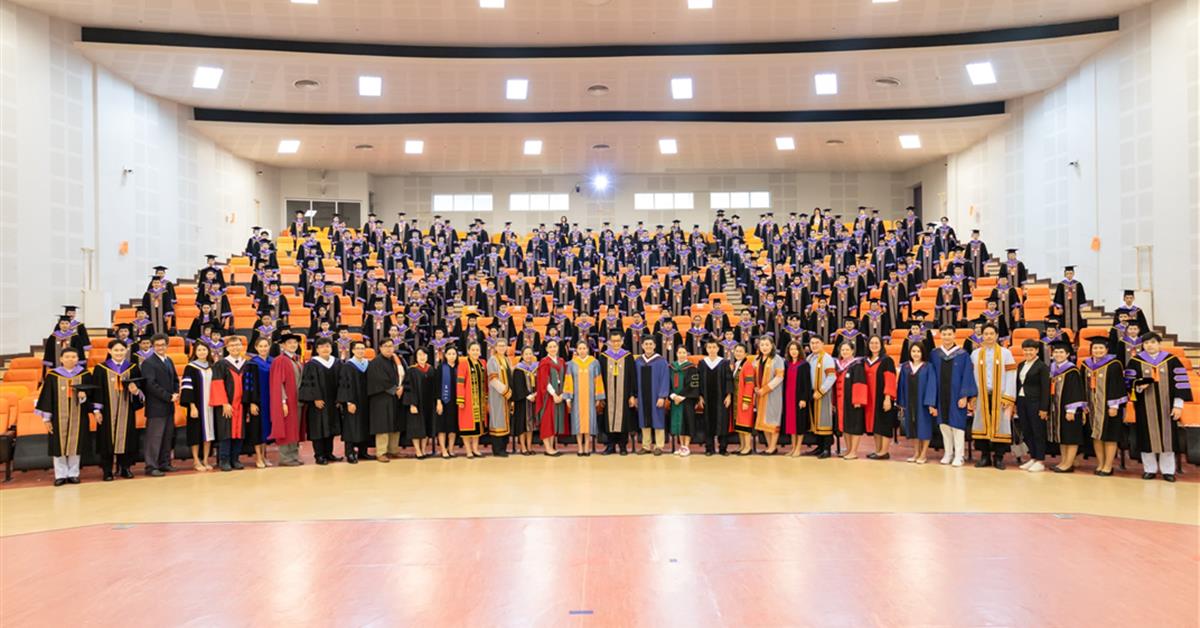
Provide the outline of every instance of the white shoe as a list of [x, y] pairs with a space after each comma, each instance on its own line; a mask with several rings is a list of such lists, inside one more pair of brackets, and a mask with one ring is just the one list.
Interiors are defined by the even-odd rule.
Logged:
[[960, 457], [955, 457], [952, 462], [950, 466], [957, 467], [962, 467], [963, 465], [963, 459]]
[[915, 462], [917, 457], [913, 456], [906, 459], [906, 462], [911, 463]]
[[1034, 464], [1030, 465], [1027, 469], [1027, 471], [1033, 473], [1040, 472], [1045, 470], [1043, 463], [1039, 461], [1035, 461]]
[[680, 456], [682, 457], [686, 457], [690, 456], [690, 448], [684, 448], [680, 450]]
[[1032, 458], [1021, 464], [1019, 468], [1023, 470], [1027, 470], [1037, 461]]
[[952, 459], [952, 454], [948, 449], [947, 452], [942, 458], [940, 462], [943, 465], [947, 465], [951, 463]]

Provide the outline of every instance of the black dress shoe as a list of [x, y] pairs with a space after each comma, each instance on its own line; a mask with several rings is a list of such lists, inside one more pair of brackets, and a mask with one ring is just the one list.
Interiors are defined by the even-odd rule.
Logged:
[[625, 447], [620, 447], [619, 450], [619, 455], [622, 456], [627, 456], [629, 452], [627, 448]]
[[358, 460], [357, 455], [353, 453], [349, 453], [346, 458], [347, 462], [350, 464], [357, 464]]
[[332, 463], [341, 462], [345, 459], [343, 458], [335, 455], [333, 456], [328, 456], [327, 461]]
[[824, 451], [822, 447], [817, 446], [810, 449], [802, 454], [804, 456], [818, 456]]
[[1098, 469], [1094, 472], [1096, 476], [1106, 477], [1111, 476], [1113, 475], [1113, 471], [1103, 471]]
[[977, 468], [982, 468], [986, 467], [991, 466], [992, 463], [990, 455], [985, 454], [973, 465]]
[[724, 448], [721, 448], [718, 453], [722, 456], [729, 456], [730, 454], [728, 450]]
[[1176, 482], [1176, 476], [1173, 474], [1163, 474], [1162, 479], [1168, 482], [1172, 483]]
[[53, 485], [56, 487], [60, 487], [66, 484], [67, 480], [63, 478], [59, 478], [54, 480]]
[[358, 457], [359, 460], [366, 461], [372, 461], [376, 460], [376, 456], [372, 454], [367, 453], [365, 454], [360, 454]]
[[1075, 471], [1074, 467], [1063, 469], [1057, 466], [1054, 466], [1050, 469], [1055, 473], [1062, 473], [1060, 474], [1074, 473]]
[[711, 450], [706, 450], [704, 455], [710, 457], [715, 455], [715, 453]]
[[1142, 479], [1145, 480], [1151, 480], [1156, 478], [1157, 474], [1155, 473], [1144, 472], [1142, 475]]
[[1004, 470], [1006, 466], [1001, 455], [994, 457], [993, 465], [996, 469], [1000, 470]]
[[127, 467], [121, 467], [119, 471], [120, 477], [126, 479], [132, 479], [134, 476], [133, 472]]
[[146, 475], [150, 477], [164, 477], [164, 472], [156, 468], [146, 471]]
[[544, 452], [544, 455], [551, 457], [559, 457], [563, 455], [563, 452], [559, 451], [555, 451], [551, 452]]
[[879, 459], [879, 455], [873, 452], [867, 455], [866, 458], [871, 460], [875, 460]]
[[232, 469], [237, 470], [243, 470], [245, 467], [245, 465], [235, 458], [231, 463]]
[[114, 476], [113, 472], [109, 469], [103, 469], [103, 475], [102, 480], [105, 482], [110, 482], [114, 480]]
[[326, 458], [322, 456], [323, 457], [316, 457], [315, 461], [317, 465], [321, 465], [323, 466], [328, 464], [329, 462]]
[[[81, 481], [79, 477], [70, 477], [66, 479], [69, 484], [80, 484]], [[1172, 475], [1170, 481], [1175, 481]], [[1164, 476], [1164, 480], [1165, 478], [1168, 476]]]
[[816, 454], [816, 459], [827, 459], [831, 457], [831, 453], [827, 450], [822, 450]]
[[653, 455], [656, 456], [660, 456], [663, 452], [662, 453], [662, 448], [656, 447], [653, 450]]
[[222, 461], [224, 462], [219, 463], [219, 467], [220, 471], [225, 472], [231, 472], [233, 469], [230, 463], [226, 461]]
[[161, 467], [157, 469], [163, 473], [170, 473], [175, 472], [178, 470], [172, 465]]
[[492, 452], [493, 457], [502, 458], [508, 457], [509, 454], [503, 449], [499, 449]]
[[606, 455], [610, 455], [617, 452], [617, 448], [615, 444], [609, 444], [605, 449], [603, 453]]

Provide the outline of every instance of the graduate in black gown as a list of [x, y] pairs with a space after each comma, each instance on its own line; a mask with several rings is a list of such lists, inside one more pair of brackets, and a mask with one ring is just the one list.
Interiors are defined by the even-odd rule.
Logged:
[[675, 450], [676, 454], [685, 457], [689, 455], [691, 438], [696, 431], [696, 406], [701, 397], [698, 371], [689, 359], [689, 350], [685, 345], [678, 345], [675, 351], [675, 360], [669, 365], [670, 383], [668, 418], [669, 432], [679, 438], [679, 447]]
[[367, 370], [370, 363], [365, 357], [366, 343], [357, 339], [351, 342], [351, 357], [343, 363], [339, 375], [339, 383], [337, 400], [342, 410], [342, 427], [341, 436], [344, 446], [345, 457], [348, 463], [355, 464], [360, 460], [370, 460], [375, 459], [369, 453], [369, 449], [373, 444], [373, 438], [369, 429], [369, 401], [367, 393]]
[[536, 373], [539, 363], [532, 345], [526, 345], [521, 350], [521, 359], [514, 367], [510, 384], [512, 393], [513, 411], [511, 426], [512, 433], [516, 438], [517, 451], [522, 455], [534, 455], [532, 444], [533, 434], [539, 430], [539, 421], [535, 411], [536, 385]]
[[1085, 392], [1088, 404], [1086, 411], [1090, 434], [1098, 461], [1095, 475], [1112, 476], [1112, 465], [1119, 442], [1123, 440], [1125, 429], [1123, 422], [1123, 410], [1129, 400], [1124, 378], [1123, 365], [1109, 350], [1109, 341], [1102, 339], [1094, 339], [1090, 347], [1090, 357], [1083, 361], [1081, 372], [1084, 378]]
[[436, 409], [441, 387], [440, 371], [431, 364], [430, 359], [431, 349], [424, 347], [417, 347], [415, 354], [415, 362], [406, 369], [401, 404], [403, 413], [406, 418], [405, 427], [406, 435], [412, 442], [417, 459], [422, 459], [432, 452], [432, 442], [435, 432]]
[[1083, 444], [1085, 439], [1085, 410], [1087, 404], [1082, 376], [1074, 361], [1070, 359], [1071, 345], [1064, 340], [1054, 343], [1052, 350], [1052, 361], [1050, 365], [1050, 384], [1051, 394], [1049, 414], [1047, 421], [1047, 434], [1049, 442], [1058, 444], [1060, 448], [1060, 464], [1051, 469], [1057, 473], [1070, 473], [1074, 471], [1074, 462], [1079, 446]]
[[90, 384], [86, 383], [87, 371], [80, 363], [80, 352], [73, 347], [66, 347], [61, 352], [59, 366], [47, 372], [35, 408], [35, 414], [42, 419], [47, 429], [48, 454], [53, 458], [56, 488], [67, 483], [78, 484], [82, 452], [89, 451], [91, 438], [86, 410]]
[[720, 344], [716, 338], [711, 336], [705, 340], [705, 356], [697, 365], [700, 382], [701, 407], [698, 411], [697, 430], [696, 439], [704, 442], [706, 456], [711, 456], [718, 452], [722, 455], [728, 455], [726, 448], [726, 438], [730, 433], [730, 408], [733, 388], [732, 373], [727, 360], [719, 355]]
[[400, 410], [399, 398], [403, 395], [401, 372], [395, 357], [395, 346], [391, 339], [384, 338], [378, 346], [379, 354], [369, 362], [366, 372], [367, 379], [368, 413], [369, 432], [375, 437], [375, 457], [380, 462], [387, 463], [395, 452], [399, 450], [399, 435], [404, 423]]
[[308, 438], [312, 441], [315, 458], [318, 465], [322, 465], [343, 460], [333, 454], [333, 445], [334, 437], [341, 433], [341, 420], [337, 405], [340, 363], [332, 354], [332, 342], [330, 338], [323, 337], [316, 339], [314, 349], [317, 354], [304, 365], [298, 390], [298, 399], [304, 403], [304, 413]]
[[90, 411], [96, 419], [96, 446], [104, 481], [112, 481], [116, 472], [126, 479], [134, 477], [130, 467], [137, 461], [138, 436], [136, 427], [135, 412], [142, 407], [137, 382], [141, 379], [139, 369], [128, 359], [129, 349], [119, 340], [113, 339], [109, 345], [109, 357], [93, 369], [88, 384], [94, 387], [89, 396]]
[[836, 362], [836, 380], [832, 392], [835, 414], [837, 420], [836, 431], [847, 435], [847, 452], [841, 457], [845, 460], [857, 459], [857, 443], [866, 430], [865, 409], [868, 399], [868, 394], [863, 359], [854, 355], [852, 346], [844, 342], [839, 348]]

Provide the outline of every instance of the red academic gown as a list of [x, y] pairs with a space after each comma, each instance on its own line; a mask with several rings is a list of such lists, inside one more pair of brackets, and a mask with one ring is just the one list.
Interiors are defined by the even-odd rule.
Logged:
[[863, 362], [866, 381], [867, 394], [866, 413], [866, 433], [875, 433], [876, 412], [882, 413], [883, 396], [890, 397], [893, 401], [893, 410], [895, 407], [894, 402], [897, 397], [897, 376], [889, 358], [885, 356], [872, 363], [869, 359]]
[[743, 363], [740, 369], [734, 373], [734, 393], [733, 428], [737, 431], [749, 433], [753, 432], [756, 413], [755, 403], [757, 396], [755, 391], [757, 376], [753, 359], [747, 358]]
[[[296, 373], [300, 366], [298, 360], [282, 352], [272, 363], [270, 369], [271, 405], [272, 428], [271, 437], [278, 445], [297, 444], [306, 438], [304, 423], [298, 392], [298, 377]], [[282, 399], [285, 395], [287, 399], [287, 417], [284, 416]]]
[[547, 391], [547, 387], [551, 382], [551, 375], [556, 374], [558, 383], [557, 390], [561, 396], [563, 384], [565, 380], [565, 361], [560, 357], [553, 363], [548, 357], [542, 359], [538, 366], [536, 378], [535, 409], [540, 421], [540, 438], [547, 439], [557, 435], [568, 435], [570, 428], [570, 418], [567, 412], [565, 403], [555, 403], [552, 397]]
[[854, 435], [862, 435], [865, 430], [865, 409], [868, 399], [866, 380], [862, 358], [853, 358], [847, 362], [836, 361], [836, 378], [833, 393], [839, 432]]
[[215, 410], [216, 429], [218, 440], [231, 439], [242, 439], [244, 435], [244, 427], [248, 420], [249, 407], [243, 401], [244, 386], [243, 371], [254, 367], [249, 361], [245, 361], [241, 371], [234, 367], [232, 363], [222, 359], [214, 370], [208, 402], [211, 407], [220, 408], [227, 403], [232, 407], [231, 418], [224, 418], [219, 410]]

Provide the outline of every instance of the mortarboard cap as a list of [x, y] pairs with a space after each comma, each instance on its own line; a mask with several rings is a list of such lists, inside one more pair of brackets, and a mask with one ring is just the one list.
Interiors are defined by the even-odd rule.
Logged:
[[1066, 265], [1068, 266], [1064, 266], [1064, 272], [1074, 272], [1075, 270], [1075, 266], [1073, 265]]
[[919, 319], [927, 317], [929, 315], [927, 311], [921, 310], [916, 310], [911, 313], [911, 316], [916, 319]]
[[156, 266], [154, 266], [153, 269], [155, 271], [165, 271], [169, 268], [168, 267], [160, 265]]
[[1050, 327], [1057, 328], [1060, 324], [1059, 318], [1051, 316], [1044, 319], [1044, 322], [1047, 328], [1052, 328]]
[[72, 312], [77, 310], [79, 306], [73, 305], [64, 305], [63, 308], [65, 312]]
[[1127, 296], [1131, 297], [1134, 296], [1135, 292], [1134, 290], [1124, 290], [1123, 292], [1123, 296]]
[[1009, 254], [1016, 254], [1018, 250], [1017, 248], [1009, 248], [1005, 251]]
[[291, 333], [286, 333], [280, 336], [279, 343], [282, 344], [292, 340], [299, 342], [301, 341], [301, 336], [297, 334]]

